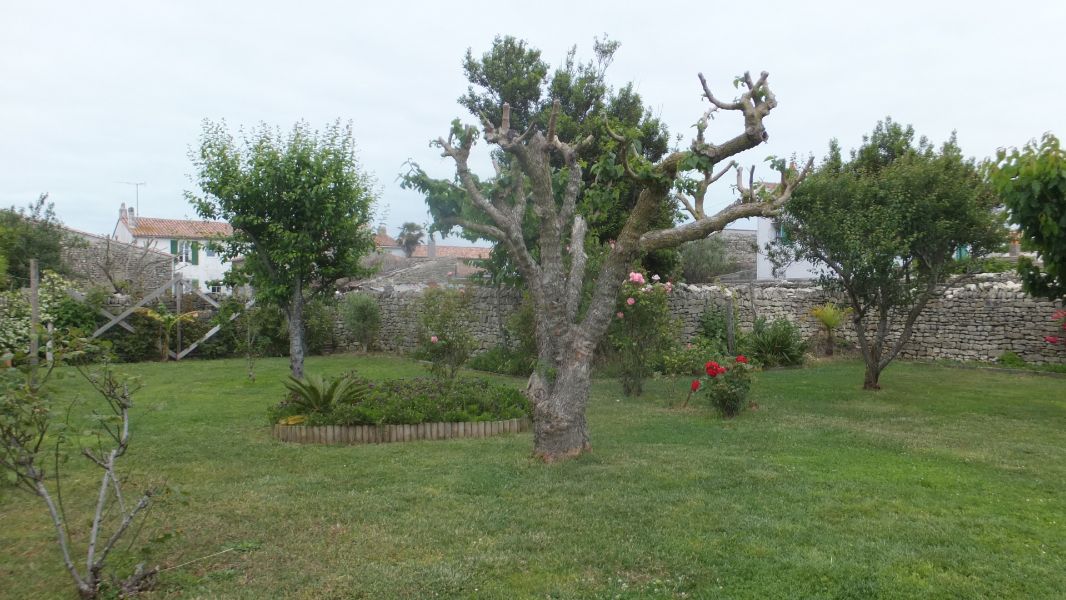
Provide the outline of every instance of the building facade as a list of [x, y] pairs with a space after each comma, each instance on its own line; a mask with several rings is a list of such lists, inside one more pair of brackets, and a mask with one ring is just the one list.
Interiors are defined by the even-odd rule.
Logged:
[[152, 218], [136, 215], [132, 207], [127, 208], [123, 202], [112, 237], [120, 242], [140, 245], [173, 256], [175, 273], [180, 273], [199, 290], [220, 293], [224, 291], [221, 281], [232, 265], [223, 260], [212, 243], [226, 239], [232, 235], [232, 226], [223, 222]]

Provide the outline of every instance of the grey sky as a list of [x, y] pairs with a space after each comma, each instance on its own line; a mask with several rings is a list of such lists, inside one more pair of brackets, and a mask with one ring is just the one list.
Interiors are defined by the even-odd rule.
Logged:
[[[0, 205], [23, 205], [47, 190], [66, 224], [92, 232], [111, 232], [120, 202], [133, 203], [134, 189], [117, 181], [146, 181], [139, 204], [145, 216], [173, 217], [194, 216], [181, 194], [191, 186], [187, 148], [198, 140], [202, 118], [226, 119], [233, 128], [262, 121], [287, 128], [300, 117], [317, 126], [338, 118], [353, 121], [363, 165], [378, 178], [382, 191], [379, 211], [393, 234], [402, 221], [427, 221], [423, 200], [394, 182], [408, 157], [443, 177], [451, 170], [427, 141], [446, 132], [451, 118], [464, 115], [455, 100], [466, 88], [459, 61], [467, 47], [483, 53], [495, 34], [513, 34], [542, 49], [547, 60], [556, 65], [573, 43], [588, 57], [593, 37], [605, 33], [623, 43], [609, 74], [616, 86], [631, 81], [674, 132], [687, 134], [703, 110], [696, 73], [702, 70], [719, 96], [731, 96], [734, 74], [767, 70], [780, 105], [767, 121], [771, 142], [740, 157], [746, 164], [759, 163], [769, 154], [823, 153], [831, 136], [849, 149], [886, 114], [939, 142], [956, 129], [964, 152], [975, 157], [991, 156], [997, 147], [1020, 144], [1047, 131], [1066, 135], [1066, 81], [1062, 69], [1061, 35], [1066, 22], [1066, 2], [771, 2], [416, 2], [360, 3], [232, 1], [0, 2]], [[719, 118], [709, 132], [712, 139], [735, 135], [739, 121]], [[721, 181], [716, 196], [723, 204], [731, 195]]]

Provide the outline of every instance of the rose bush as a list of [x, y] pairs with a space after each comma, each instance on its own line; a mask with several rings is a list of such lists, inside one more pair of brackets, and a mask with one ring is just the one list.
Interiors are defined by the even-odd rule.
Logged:
[[683, 406], [687, 405], [693, 394], [703, 391], [712, 406], [725, 418], [730, 418], [742, 412], [748, 405], [748, 398], [752, 379], [751, 374], [752, 368], [744, 355], [737, 355], [728, 366], [712, 359], [704, 364], [705, 377], [691, 381], [689, 395]]
[[636, 396], [641, 394], [644, 380], [652, 374], [653, 368], [659, 363], [658, 358], [671, 347], [679, 333], [680, 322], [671, 315], [667, 300], [672, 290], [672, 284], [659, 283], [656, 275], [651, 278], [654, 283], [649, 284], [643, 273], [631, 272], [621, 290], [614, 320], [609, 328], [607, 340], [617, 359], [624, 395]]

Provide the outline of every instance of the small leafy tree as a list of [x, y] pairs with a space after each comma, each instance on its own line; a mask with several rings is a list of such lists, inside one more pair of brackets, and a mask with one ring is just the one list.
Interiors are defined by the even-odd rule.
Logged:
[[404, 253], [407, 258], [411, 258], [416, 250], [417, 246], [421, 244], [425, 236], [424, 228], [420, 225], [412, 222], [407, 222], [402, 225], [398, 236], [397, 241], [403, 249]]
[[[866, 364], [864, 389], [880, 389], [879, 376], [910, 339], [914, 323], [950, 272], [956, 250], [966, 248], [972, 256], [982, 256], [1002, 246], [1003, 228], [995, 210], [999, 200], [973, 161], [963, 157], [953, 137], [938, 150], [923, 137], [915, 143], [914, 130], [887, 119], [878, 125], [846, 162], [834, 140], [822, 165], [796, 192], [786, 211], [787, 240], [774, 249], [778, 259], [805, 259], [822, 267], [821, 282], [830, 291], [842, 291], [850, 304], [859, 347]], [[899, 335], [891, 340], [893, 330]]]
[[202, 218], [227, 220], [234, 228], [233, 237], [220, 243], [224, 259], [244, 257], [242, 269], [231, 272], [231, 280], [244, 276], [248, 279], [260, 301], [273, 302], [284, 308], [288, 317], [290, 368], [292, 377], [301, 379], [307, 346], [305, 339], [305, 306], [314, 297], [330, 292], [338, 278], [362, 275], [359, 259], [374, 249], [369, 223], [375, 196], [373, 180], [360, 168], [355, 156], [351, 125], [332, 124], [320, 133], [299, 121], [287, 136], [264, 125], [250, 131], [239, 145], [223, 125], [206, 121], [199, 148], [191, 155], [201, 193], [185, 193]]
[[736, 265], [727, 254], [723, 240], [719, 237], [710, 237], [705, 239], [688, 242], [679, 246], [682, 274], [686, 283], [708, 283], [714, 281], [718, 277], [736, 270]]
[[369, 294], [357, 293], [351, 293], [344, 297], [340, 305], [340, 314], [345, 326], [355, 340], [359, 343], [361, 351], [366, 352], [375, 344], [381, 324], [380, 306], [375, 298]]
[[0, 256], [6, 264], [3, 277], [13, 288], [28, 287], [30, 259], [37, 259], [40, 271], [49, 270], [59, 273], [65, 273], [66, 269], [61, 259], [62, 245], [69, 236], [54, 212], [54, 203], [48, 201], [48, 194], [41, 194], [38, 199], [24, 208], [16, 208], [0, 209]]
[[1021, 228], [1026, 244], [1037, 250], [1044, 265], [1038, 266], [1025, 256], [1018, 260], [1018, 269], [1022, 277], [1025, 291], [1029, 294], [1054, 300], [1066, 300], [1066, 153], [1055, 136], [1047, 132], [1039, 144], [1033, 140], [1022, 149], [1002, 150], [997, 154], [997, 161], [989, 167], [991, 181], [1008, 209], [1010, 221]]

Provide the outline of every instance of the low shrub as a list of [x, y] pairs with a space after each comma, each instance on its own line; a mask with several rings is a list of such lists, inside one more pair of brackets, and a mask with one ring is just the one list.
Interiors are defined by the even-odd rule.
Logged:
[[467, 366], [472, 369], [514, 376], [529, 376], [535, 368], [537, 360], [537, 352], [534, 315], [531, 298], [526, 294], [517, 311], [508, 318], [503, 331], [503, 340], [501, 344], [471, 358]]
[[697, 375], [702, 372], [707, 356], [716, 356], [726, 353], [725, 345], [716, 340], [712, 340], [698, 334], [692, 342], [681, 345], [676, 345], [665, 350], [661, 357], [661, 373], [668, 375]]
[[469, 319], [468, 308], [470, 295], [461, 290], [430, 288], [423, 295], [418, 304], [419, 332], [415, 357], [429, 361], [431, 373], [438, 378], [454, 379], [458, 371], [470, 357], [476, 347], [476, 343], [467, 326]]
[[517, 389], [478, 378], [463, 378], [450, 381], [432, 378], [397, 379], [380, 382], [364, 382], [366, 387], [355, 394], [341, 398], [334, 398], [328, 409], [325, 402], [320, 402], [317, 410], [311, 410], [306, 403], [289, 398], [270, 408], [267, 413], [271, 423], [305, 423], [309, 425], [353, 425], [412, 424], [433, 422], [495, 421], [530, 416], [529, 400]]
[[531, 375], [536, 365], [536, 357], [528, 355], [518, 350], [514, 350], [502, 345], [494, 347], [471, 358], [467, 364], [467, 368], [483, 371], [513, 376], [519, 376], [523, 377]]
[[750, 358], [760, 365], [766, 367], [793, 366], [803, 364], [807, 343], [798, 327], [786, 319], [777, 319], [767, 325], [765, 318], [760, 318], [755, 321], [752, 332], [738, 338], [738, 348]]

